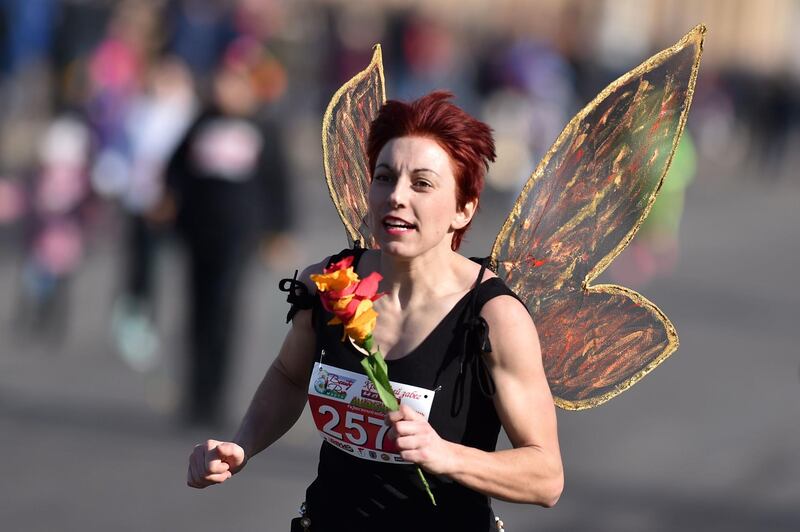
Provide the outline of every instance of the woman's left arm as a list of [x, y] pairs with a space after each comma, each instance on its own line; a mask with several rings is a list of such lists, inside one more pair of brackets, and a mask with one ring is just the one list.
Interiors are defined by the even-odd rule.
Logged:
[[513, 502], [536, 504], [548, 507], [555, 505], [563, 489], [563, 471], [558, 440], [555, 408], [543, 367], [537, 332], [527, 310], [516, 300], [508, 295], [491, 299], [480, 312], [489, 325], [492, 352], [485, 355], [496, 386], [495, 408], [514, 449], [488, 452], [443, 440], [422, 416], [405, 406], [389, 415], [394, 425], [392, 431], [404, 459], [416, 463], [429, 472], [448, 476], [470, 488], [495, 498]]

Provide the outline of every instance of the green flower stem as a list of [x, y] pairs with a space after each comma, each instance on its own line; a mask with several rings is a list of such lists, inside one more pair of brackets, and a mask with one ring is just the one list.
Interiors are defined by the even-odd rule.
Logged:
[[391, 387], [388, 376], [388, 369], [384, 360], [379, 350], [365, 357], [361, 360], [361, 364], [375, 387], [377, 392], [385, 406], [391, 411], [395, 411], [399, 409], [399, 405]]
[[431, 501], [434, 506], [437, 506], [435, 498], [425, 477], [420, 467], [418, 465], [416, 468], [419, 477]]
[[[384, 405], [391, 411], [395, 411], [399, 409], [399, 405], [397, 400], [391, 387], [388, 375], [388, 368], [379, 349], [361, 359], [361, 364], [374, 386]], [[436, 500], [424, 475], [420, 467], [418, 465], [416, 469], [419, 477], [433, 505], [436, 506]], [[373, 346], [371, 334], [364, 343], [364, 347], [371, 351]]]

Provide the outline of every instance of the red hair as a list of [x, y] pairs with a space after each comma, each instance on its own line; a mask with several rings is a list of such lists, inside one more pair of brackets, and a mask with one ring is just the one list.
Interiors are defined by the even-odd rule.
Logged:
[[[452, 162], [456, 181], [456, 205], [460, 210], [470, 201], [477, 201], [483, 188], [485, 175], [490, 161], [495, 161], [495, 146], [491, 130], [488, 125], [474, 118], [450, 101], [453, 95], [446, 91], [436, 91], [409, 103], [389, 99], [383, 106], [372, 123], [367, 143], [367, 153], [370, 175], [374, 174], [378, 156], [386, 143], [395, 138], [407, 136], [419, 136], [433, 139], [447, 152]], [[459, 247], [464, 234], [471, 224], [471, 219], [468, 225], [454, 232], [451, 247], [455, 252]]]

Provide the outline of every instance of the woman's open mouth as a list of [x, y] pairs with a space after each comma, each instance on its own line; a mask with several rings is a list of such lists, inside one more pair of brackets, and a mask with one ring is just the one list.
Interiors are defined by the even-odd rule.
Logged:
[[417, 226], [400, 218], [392, 216], [383, 217], [382, 223], [386, 232], [390, 234], [400, 234], [415, 230]]

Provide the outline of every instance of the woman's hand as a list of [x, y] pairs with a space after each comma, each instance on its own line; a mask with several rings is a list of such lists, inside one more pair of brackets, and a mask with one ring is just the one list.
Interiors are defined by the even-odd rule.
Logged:
[[416, 464], [434, 474], [447, 474], [453, 470], [454, 455], [451, 447], [451, 443], [441, 438], [424, 417], [408, 406], [401, 404], [399, 410], [390, 412], [388, 416], [391, 426], [388, 436], [396, 442], [399, 453], [403, 459]]
[[211, 485], [221, 483], [228, 479], [244, 467], [246, 460], [243, 448], [236, 443], [213, 440], [208, 440], [203, 444], [199, 444], [195, 446], [190, 456], [187, 480], [187, 486], [201, 489]]

